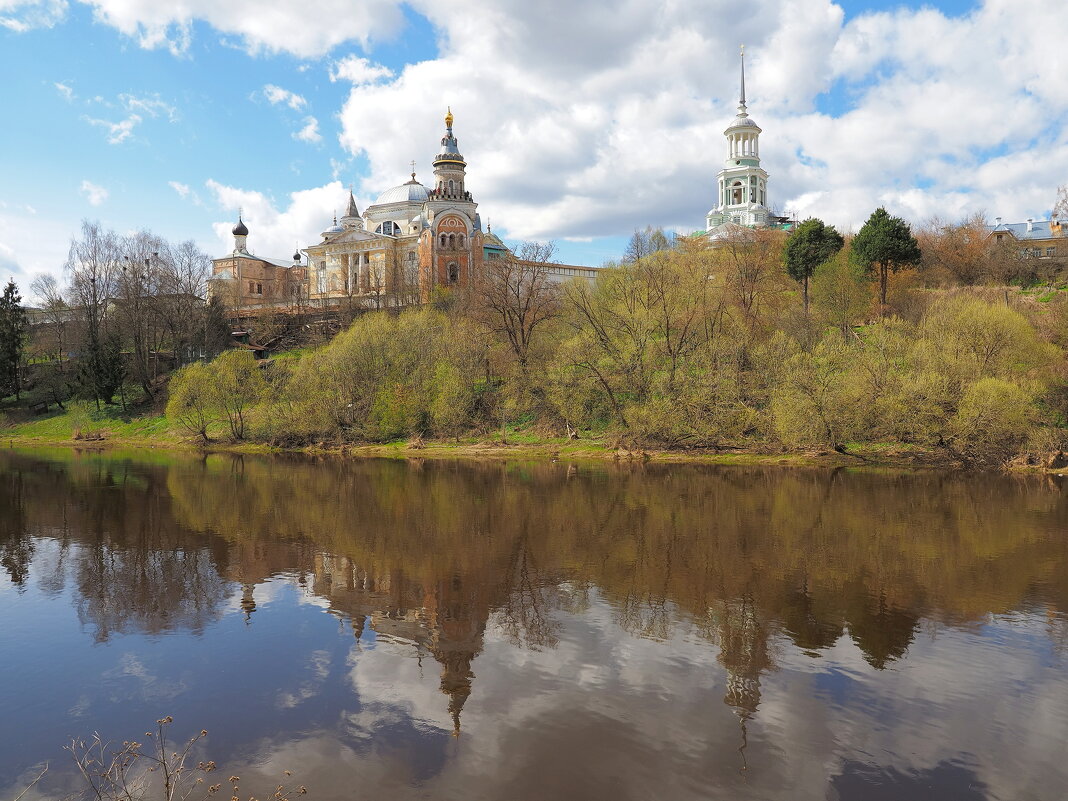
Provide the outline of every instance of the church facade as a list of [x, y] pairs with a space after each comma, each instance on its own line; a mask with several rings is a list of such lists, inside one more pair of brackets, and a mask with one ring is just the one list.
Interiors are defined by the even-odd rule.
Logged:
[[[249, 229], [240, 218], [234, 229], [235, 251], [213, 261], [213, 275], [209, 282], [209, 293], [222, 297], [229, 307], [250, 312], [283, 308], [378, 308], [426, 303], [437, 289], [465, 286], [482, 270], [485, 263], [511, 256], [505, 244], [489, 230], [484, 231], [475, 200], [466, 183], [466, 163], [453, 130], [454, 118], [450, 109], [445, 118], [445, 131], [433, 164], [433, 184], [428, 187], [419, 182], [413, 170], [409, 181], [384, 191], [362, 215], [350, 190], [345, 215], [323, 230], [320, 241], [294, 253], [292, 262], [253, 256], [246, 248]], [[555, 264], [550, 269], [557, 281], [579, 276], [593, 278], [597, 269]]]

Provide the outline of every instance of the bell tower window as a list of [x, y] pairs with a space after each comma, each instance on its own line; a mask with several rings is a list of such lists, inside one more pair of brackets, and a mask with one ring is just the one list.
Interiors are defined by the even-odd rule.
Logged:
[[448, 273], [448, 280], [449, 284], [454, 284], [458, 283], [459, 277], [459, 269], [458, 264], [454, 262], [450, 262], [447, 269]]

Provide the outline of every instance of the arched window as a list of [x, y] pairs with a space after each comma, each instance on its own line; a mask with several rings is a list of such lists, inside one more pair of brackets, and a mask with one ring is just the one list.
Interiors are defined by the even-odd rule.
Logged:
[[444, 233], [440, 235], [440, 246], [441, 248], [445, 248], [447, 243], [447, 238], [445, 234]]
[[454, 182], [451, 178], [448, 182], [448, 186], [450, 194], [454, 192]]
[[449, 249], [455, 249], [455, 234], [450, 234], [448, 238], [448, 243]]
[[448, 264], [448, 281], [450, 284], [454, 284], [458, 283], [459, 277], [459, 268], [457, 263], [453, 262]]
[[459, 233], [457, 242], [459, 247], [464, 247], [464, 235]]

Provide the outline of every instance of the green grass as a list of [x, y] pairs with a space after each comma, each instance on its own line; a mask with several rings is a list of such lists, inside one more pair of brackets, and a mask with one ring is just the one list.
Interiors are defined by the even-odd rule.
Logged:
[[0, 430], [0, 438], [12, 438], [56, 442], [73, 440], [75, 426], [87, 430], [103, 433], [107, 439], [138, 440], [166, 443], [177, 442], [165, 417], [161, 415], [132, 416], [124, 413], [118, 408], [107, 407], [97, 410], [93, 404], [68, 404], [67, 410], [57, 410], [47, 415], [15, 423]]

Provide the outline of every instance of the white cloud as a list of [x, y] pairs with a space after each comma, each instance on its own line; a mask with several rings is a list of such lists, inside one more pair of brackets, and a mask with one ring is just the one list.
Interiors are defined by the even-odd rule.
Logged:
[[99, 206], [108, 198], [109, 194], [108, 190], [87, 180], [83, 180], [80, 187], [80, 191], [92, 206]]
[[77, 219], [63, 220], [42, 219], [32, 208], [22, 206], [9, 209], [0, 206], [0, 280], [4, 280], [11, 273], [24, 289], [23, 296], [28, 297], [29, 276], [43, 272], [48, 272], [59, 277], [68, 252], [71, 231], [77, 223]]
[[181, 198], [185, 199], [190, 195], [191, 189], [188, 185], [175, 181], [169, 181], [168, 184]]
[[6, 283], [7, 280], [16, 276], [21, 276], [22, 272], [20, 269], [14, 248], [0, 241], [0, 283]]
[[119, 144], [126, 141], [132, 137], [134, 128], [142, 122], [142, 117], [137, 114], [131, 114], [124, 119], [117, 122], [112, 122], [107, 120], [88, 117], [83, 118], [91, 125], [104, 128], [107, 132], [107, 141], [111, 144]]
[[304, 119], [304, 127], [292, 136], [297, 140], [311, 143], [317, 143], [321, 141], [322, 137], [318, 129], [318, 121], [315, 117], [309, 116]]
[[371, 83], [381, 79], [394, 77], [393, 71], [381, 65], [373, 63], [365, 58], [350, 55], [334, 63], [329, 72], [331, 82], [343, 80], [358, 84]]
[[345, 42], [355, 41], [366, 47], [374, 40], [387, 39], [397, 34], [404, 22], [399, 0], [362, 0], [359, 4], [346, 0], [315, 0], [299, 3], [288, 0], [229, 0], [223, 4], [215, 0], [184, 0], [172, 3], [162, 3], [157, 0], [81, 0], [93, 8], [97, 20], [113, 26], [148, 49], [164, 47], [177, 54], [185, 53], [191, 45], [194, 21], [202, 20], [223, 34], [237, 36], [249, 52], [285, 52], [312, 58], [319, 57]]
[[165, 115], [171, 122], [177, 121], [177, 111], [175, 107], [162, 100], [158, 94], [140, 97], [128, 94], [119, 94], [119, 101], [128, 112], [135, 113], [140, 112], [154, 118]]
[[[880, 202], [916, 220], [937, 212], [949, 217], [983, 208], [1013, 218], [1042, 213], [1068, 170], [1068, 86], [1049, 77], [1068, 69], [1068, 15], [1050, 15], [1039, 0], [1010, 4], [991, 0], [965, 17], [951, 19], [931, 8], [862, 15], [846, 23], [841, 7], [827, 0], [768, 0], [743, 18], [704, 20], [685, 3], [525, 2], [502, 0], [472, 18], [420, 0], [415, 7], [428, 16], [439, 36], [436, 56], [384, 77], [369, 61], [351, 57], [334, 64], [330, 77], [355, 83], [341, 112], [341, 141], [352, 155], [365, 155], [371, 168], [363, 189], [377, 191], [404, 180], [401, 166], [413, 157], [425, 166], [437, 147], [444, 107], [452, 104], [461, 150], [469, 160], [469, 185], [487, 215], [511, 236], [572, 238], [622, 234], [651, 223], [690, 231], [702, 226], [705, 211], [714, 203], [714, 178], [725, 157], [724, 131], [737, 103], [737, 42], [746, 41], [750, 112], [763, 128], [762, 157], [770, 174], [771, 201], [779, 210], [818, 215], [847, 229], [858, 226]], [[834, 116], [820, 111], [830, 89]], [[1028, 20], [1036, 15], [1046, 21], [1038, 30]]]
[[273, 105], [284, 104], [295, 110], [300, 110], [306, 107], [307, 103], [306, 99], [302, 96], [278, 86], [271, 84], [266, 84], [263, 89], [264, 97]]
[[[833, 0], [762, 0], [742, 15], [702, 14], [678, 0], [591, 0], [580, 5], [568, 0], [495, 0], [468, 14], [429, 0], [411, 0], [410, 10], [427, 18], [437, 38], [424, 59], [395, 72], [356, 54], [331, 62], [329, 78], [353, 84], [340, 115], [342, 143], [352, 157], [365, 157], [370, 169], [362, 188], [369, 194], [404, 181], [407, 161], [416, 159], [424, 182], [439, 139], [445, 105], [456, 111], [461, 149], [469, 159], [469, 187], [502, 232], [514, 237], [583, 238], [622, 234], [650, 223], [689, 231], [701, 226], [724, 155], [723, 129], [735, 111], [738, 43], [746, 41], [750, 111], [764, 129], [761, 145], [773, 207], [820, 216], [844, 228], [857, 227], [880, 202], [914, 219], [935, 213], [951, 216], [981, 209], [1015, 220], [1044, 213], [1068, 170], [1068, 83], [1051, 77], [1068, 72], [1068, 15], [1052, 13], [1044, 0], [982, 0], [965, 16], [952, 17], [928, 7], [860, 14], [848, 20]], [[147, 46], [184, 52], [197, 19], [252, 51], [282, 51], [318, 60], [348, 41], [366, 46], [399, 33], [404, 24], [399, 0], [285, 2], [281, 0], [183, 0], [169, 5], [146, 0], [87, 0], [97, 17]], [[96, 121], [115, 143], [127, 140], [148, 109], [125, 106], [131, 116], [119, 122]], [[306, 113], [306, 98], [269, 83], [278, 104]], [[306, 120], [296, 137], [315, 142], [322, 134]], [[0, 14], [31, 7], [25, 2], [0, 0]]]
[[0, 0], [0, 28], [6, 28], [17, 33], [24, 32], [35, 28], [52, 27], [65, 17], [68, 5], [66, 0]]
[[68, 85], [59, 82], [55, 82], [53, 85], [61, 95], [67, 102], [72, 102], [74, 98], [73, 88]]
[[[344, 211], [349, 191], [337, 179], [323, 186], [296, 192], [289, 195], [287, 208], [279, 209], [271, 199], [262, 192], [224, 185], [213, 180], [207, 180], [206, 186], [219, 207], [229, 211], [230, 219], [212, 224], [218, 243], [218, 252], [227, 252], [233, 249], [232, 229], [240, 208], [249, 232], [248, 244], [253, 253], [270, 258], [289, 259], [297, 242], [301, 246], [320, 241], [322, 231], [331, 224], [332, 214]], [[366, 198], [356, 198], [361, 209], [366, 206]]]

